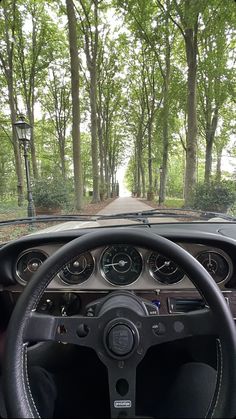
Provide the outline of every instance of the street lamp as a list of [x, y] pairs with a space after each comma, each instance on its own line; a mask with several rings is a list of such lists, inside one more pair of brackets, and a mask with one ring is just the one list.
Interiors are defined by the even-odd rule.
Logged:
[[25, 122], [25, 119], [23, 115], [19, 115], [19, 120], [15, 123], [14, 124], [19, 142], [23, 145], [24, 154], [25, 168], [26, 174], [27, 190], [28, 210], [27, 208], [28, 213], [28, 217], [34, 217], [35, 215], [35, 210], [32, 193], [31, 186], [30, 177], [29, 162], [28, 155], [28, 151], [30, 143], [31, 133], [31, 125]]

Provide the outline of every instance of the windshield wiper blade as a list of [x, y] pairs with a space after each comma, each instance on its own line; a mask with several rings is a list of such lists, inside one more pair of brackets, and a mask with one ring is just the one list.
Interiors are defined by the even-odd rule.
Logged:
[[124, 213], [112, 214], [98, 216], [98, 219], [108, 219], [121, 218], [138, 219], [142, 220], [143, 217], [148, 218], [156, 218], [154, 217], [163, 218], [167, 217], [182, 218], [194, 218], [197, 216], [202, 219], [206, 219], [218, 217], [230, 221], [236, 221], [236, 217], [223, 213], [203, 211], [201, 210], [196, 210], [188, 208], [174, 208], [168, 209], [166, 208], [162, 209], [154, 208], [150, 210], [139, 211], [135, 212], [128, 212]]
[[0, 226], [2, 225], [23, 224], [34, 224], [38, 222], [41, 223], [45, 222], [58, 221], [85, 221], [86, 219], [89, 221], [93, 221], [95, 220], [91, 218], [93, 217], [97, 217], [96, 215], [80, 214], [78, 215], [71, 214], [67, 215], [49, 215], [30, 217], [19, 218], [10, 220], [4, 220], [0, 221]]

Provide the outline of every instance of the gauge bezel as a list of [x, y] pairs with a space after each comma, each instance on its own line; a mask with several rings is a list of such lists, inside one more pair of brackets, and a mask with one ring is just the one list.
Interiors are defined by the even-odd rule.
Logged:
[[[166, 283], [161, 281], [156, 277], [154, 273], [150, 267], [150, 259], [153, 254], [162, 255], [160, 256], [167, 258], [168, 260], [168, 257], [158, 252], [153, 252], [152, 250], [152, 252], [148, 254], [146, 262], [147, 263], [148, 271], [151, 277], [158, 283], [163, 286], [173, 286], [177, 284], [178, 284], [185, 279], [186, 275], [184, 271], [173, 261], [172, 262], [176, 264], [177, 267], [174, 273], [180, 270], [182, 274], [181, 278], [176, 281], [172, 283]], [[167, 278], [171, 276], [172, 275], [164, 274], [160, 274]]]
[[[139, 280], [143, 273], [144, 269], [144, 259], [142, 254], [137, 247], [130, 245], [126, 243], [115, 243], [110, 246], [106, 246], [103, 250], [100, 255], [99, 262], [99, 270], [101, 275], [105, 281], [114, 287], [122, 288], [126, 288], [129, 287], [134, 284]], [[141, 259], [142, 266], [141, 271], [138, 277], [132, 282], [128, 284], [120, 284], [122, 285], [115, 284], [108, 279], [102, 267], [102, 260], [104, 253], [110, 248], [115, 246], [127, 246], [131, 247], [135, 250], [136, 250], [139, 255]]]
[[33, 252], [37, 252], [40, 253], [46, 257], [46, 260], [49, 256], [48, 253], [43, 250], [36, 248], [31, 248], [33, 249], [28, 249], [20, 253], [15, 264], [15, 275], [16, 281], [20, 284], [25, 286], [29, 283], [23, 279], [20, 274], [18, 269], [17, 268], [18, 264], [20, 259], [27, 254], [29, 254]]
[[[204, 253], [211, 253], [216, 254], [224, 258], [227, 263], [228, 267], [228, 273], [225, 278], [218, 282], [215, 281], [213, 277], [212, 278], [217, 285], [222, 284], [228, 281], [228, 279], [232, 276], [233, 268], [232, 260], [230, 258], [224, 251], [220, 249], [216, 249], [212, 248], [211, 249], [205, 248], [196, 254], [195, 257], [200, 264], [204, 267], [198, 259], [199, 256]], [[209, 271], [208, 273], [210, 274]]]
[[[93, 269], [91, 273], [87, 279], [80, 283], [72, 283], [66, 282], [64, 278], [61, 275], [62, 269], [58, 274], [58, 276], [61, 282], [66, 285], [69, 286], [74, 287], [72, 286], [77, 286], [85, 284], [88, 280], [89, 281], [95, 270], [95, 259], [91, 251], [87, 251], [82, 253], [81, 253], [73, 259], [76, 259], [83, 254], [89, 253], [91, 255], [93, 262]], [[72, 262], [68, 262], [65, 266], [69, 264]]]

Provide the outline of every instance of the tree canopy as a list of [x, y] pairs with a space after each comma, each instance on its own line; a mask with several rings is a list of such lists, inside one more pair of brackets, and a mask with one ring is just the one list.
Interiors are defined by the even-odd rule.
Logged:
[[117, 172], [122, 165], [126, 173], [126, 185], [135, 196], [156, 199], [163, 205], [167, 196], [183, 198], [186, 206], [191, 205], [195, 188], [199, 182], [208, 183], [212, 180], [233, 179], [233, 169], [224, 165], [225, 155], [235, 160], [235, 124], [233, 116], [236, 111], [235, 73], [236, 51], [236, 5], [234, 1], [196, 0], [70, 0], [54, 2], [41, 0], [4, 0], [0, 5], [0, 132], [1, 140], [0, 157], [1, 197], [18, 196], [18, 205], [22, 204], [25, 188], [23, 159], [14, 127], [18, 114], [23, 113], [32, 127], [30, 144], [31, 176], [33, 182], [41, 178], [50, 179], [61, 178], [62, 182], [69, 182], [73, 192], [75, 209], [83, 208], [83, 196], [91, 190], [93, 203], [116, 194]]

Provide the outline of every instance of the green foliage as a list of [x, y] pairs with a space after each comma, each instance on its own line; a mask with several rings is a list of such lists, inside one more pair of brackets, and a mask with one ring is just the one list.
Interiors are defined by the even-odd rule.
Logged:
[[204, 183], [198, 184], [195, 190], [195, 192], [193, 204], [193, 208], [209, 211], [226, 212], [236, 201], [235, 182], [225, 180], [221, 182], [212, 181], [210, 184]]
[[166, 198], [164, 203], [165, 207], [170, 208], [182, 208], [184, 205], [184, 200], [180, 198]]
[[35, 206], [41, 208], [56, 208], [60, 209], [69, 204], [69, 200], [68, 189], [65, 183], [60, 179], [52, 179], [44, 178], [46, 179], [41, 179], [35, 182], [33, 189], [33, 195]]

